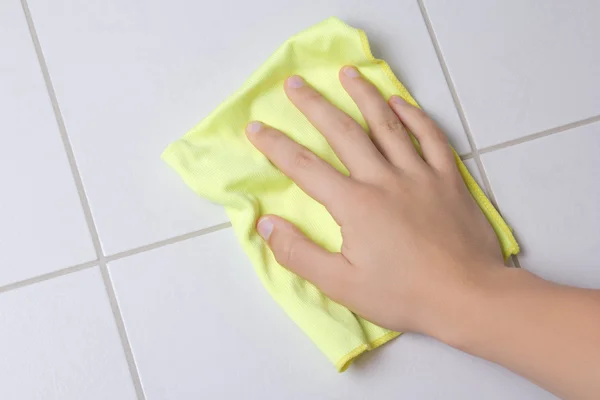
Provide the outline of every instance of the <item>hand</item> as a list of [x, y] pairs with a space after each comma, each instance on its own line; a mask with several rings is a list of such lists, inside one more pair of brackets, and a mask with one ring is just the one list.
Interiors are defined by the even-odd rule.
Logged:
[[[425, 113], [394, 96], [387, 103], [375, 87], [367, 81], [352, 67], [345, 67], [340, 74], [342, 84], [359, 108], [369, 127], [371, 137], [352, 119], [322, 97], [298, 76], [287, 79], [285, 90], [290, 100], [324, 136], [350, 172], [346, 177], [321, 159], [280, 132], [260, 122], [251, 122], [247, 128], [249, 140], [304, 191], [325, 206], [341, 227], [343, 243], [340, 253], [331, 253], [319, 247], [287, 221], [272, 215], [262, 216], [256, 228], [270, 246], [279, 263], [320, 288], [326, 295], [367, 319], [392, 330], [425, 333], [453, 346], [507, 367], [562, 397], [571, 399], [597, 399], [600, 387], [600, 291], [561, 286], [543, 280], [522, 269], [504, 267], [498, 241], [491, 227], [466, 188], [458, 171], [453, 154], [443, 133]], [[420, 143], [422, 157], [414, 148], [408, 130]]]
[[[331, 253], [319, 247], [288, 222], [274, 215], [262, 216], [256, 228], [270, 246], [279, 263], [320, 288], [326, 295], [367, 319], [392, 330], [421, 332], [434, 335], [459, 311], [461, 301], [468, 301], [466, 295], [497, 266], [503, 266], [499, 243], [491, 227], [468, 191], [457, 168], [453, 152], [443, 132], [424, 112], [395, 96], [386, 103], [376, 87], [362, 77], [354, 67], [344, 67], [340, 73], [341, 83], [358, 106], [369, 127], [370, 136], [350, 117], [335, 107], [297, 76], [287, 79], [285, 89], [289, 99], [324, 136], [351, 174], [346, 176], [284, 134], [260, 122], [249, 123], [247, 130], [249, 140], [284, 173], [309, 195], [324, 205], [340, 226], [344, 238], [341, 253]], [[409, 130], [421, 144], [422, 157], [413, 145]]]

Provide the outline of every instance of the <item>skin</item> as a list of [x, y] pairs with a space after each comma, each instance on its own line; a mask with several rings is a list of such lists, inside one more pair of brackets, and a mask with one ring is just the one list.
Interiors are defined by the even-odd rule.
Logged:
[[[262, 216], [257, 225], [258, 232], [268, 243], [279, 263], [320, 288], [326, 295], [365, 318], [391, 330], [423, 333], [469, 353], [503, 365], [565, 399], [597, 399], [600, 395], [600, 291], [563, 286], [545, 281], [525, 270], [504, 267], [498, 241], [491, 227], [466, 188], [457, 168], [446, 135], [424, 112], [395, 96], [386, 101], [377, 89], [352, 66], [340, 70], [340, 82], [359, 108], [369, 127], [369, 135], [350, 117], [335, 107], [297, 76], [289, 77], [284, 88], [290, 100], [324, 136], [351, 174], [347, 177], [281, 132], [268, 126], [268, 121], [253, 121], [246, 127], [249, 141], [311, 197], [323, 204], [341, 227], [343, 243], [340, 253], [331, 253], [316, 245], [288, 221], [273, 215]], [[408, 130], [421, 144], [422, 156], [413, 147]]]

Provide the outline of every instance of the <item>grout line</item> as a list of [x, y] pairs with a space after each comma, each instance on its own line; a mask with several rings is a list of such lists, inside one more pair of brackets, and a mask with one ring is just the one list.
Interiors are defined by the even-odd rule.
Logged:
[[472, 153], [468, 153], [464, 155], [461, 155], [459, 156], [461, 160], [465, 161], [466, 160], [474, 158], [474, 154]]
[[30, 285], [34, 283], [38, 283], [58, 277], [62, 276], [83, 270], [91, 268], [98, 265], [98, 261], [93, 261], [81, 264], [80, 264], [55, 271], [23, 280], [19, 281], [0, 287], [0, 293], [3, 293], [17, 289]]
[[506, 148], [531, 141], [575, 128], [594, 123], [600, 121], [600, 115], [595, 116], [570, 123], [535, 133], [487, 147], [480, 149], [478, 153], [482, 154]]
[[63, 145], [71, 170], [73, 180], [77, 190], [86, 221], [94, 247], [99, 262], [102, 257], [102, 252], [98, 234], [93, 221], [93, 218], [83, 184], [76, 162], [71, 144], [66, 132], [66, 128], [58, 102], [54, 88], [50, 78], [48, 70], [41, 47], [26, 0], [21, 0], [22, 5], [35, 49], [37, 57], [51, 103]]
[[41, 47], [26, 0], [21, 0], [22, 6], [26, 17], [33, 43], [43, 76], [49, 97], [53, 109], [63, 145], [72, 173], [72, 177], [78, 193], [85, 218], [96, 253], [99, 262], [102, 257], [102, 250], [97, 231], [95, 227], [89, 204], [80, 174], [78, 170], [71, 143], [66, 132], [66, 127], [58, 103], [56, 94], [50, 78], [48, 70]]
[[108, 263], [123, 258], [165, 246], [207, 234], [224, 229], [228, 228], [232, 226], [230, 222], [226, 222], [218, 225], [213, 226], [196, 231], [174, 237], [129, 250], [117, 253], [106, 257], [105, 260]]
[[515, 268], [521, 268], [521, 265], [517, 255], [512, 255], [512, 260]]
[[[501, 214], [501, 211], [492, 188], [491, 183], [488, 177], [480, 155], [485, 152], [493, 151], [498, 148], [502, 148], [559, 132], [575, 127], [600, 120], [600, 116], [590, 118], [535, 134], [500, 145], [492, 146], [482, 150], [478, 149], [468, 123], [465, 112], [459, 99], [457, 91], [444, 58], [434, 30], [423, 0], [417, 0], [424, 21], [429, 34], [449, 89], [469, 143], [473, 152], [460, 157], [464, 160], [469, 158], [473, 158], [477, 165], [484, 186], [490, 200]], [[521, 268], [520, 262], [516, 254], [511, 256], [515, 268]]]
[[437, 57], [455, 106], [459, 115], [466, 136], [472, 150], [471, 157], [476, 162], [484, 187], [488, 194], [490, 201], [499, 209], [488, 177], [486, 173], [478, 150], [472, 134], [463, 108], [460, 102], [457, 91], [444, 58], [430, 19], [425, 6], [422, 0], [417, 0], [421, 13]]
[[[565, 131], [571, 129], [600, 121], [600, 115], [598, 115], [556, 127], [532, 134], [516, 139], [484, 148], [478, 149], [475, 142], [467, 120], [466, 115], [459, 99], [457, 91], [444, 58], [429, 16], [423, 0], [417, 0], [422, 16], [436, 53], [439, 62], [457, 110], [466, 135], [469, 143], [472, 149], [472, 153], [461, 156], [461, 159], [465, 160], [472, 157], [476, 163], [482, 179], [484, 186], [488, 193], [490, 200], [501, 214], [501, 211], [492, 188], [491, 183], [486, 172], [480, 155], [497, 150], [506, 148]], [[521, 268], [521, 264], [517, 255], [513, 255], [512, 260], [515, 268]]]
[[138, 400], [145, 400], [145, 396], [140, 376], [136, 366], [135, 359], [131, 345], [127, 336], [125, 324], [122, 316], [114, 288], [111, 280], [109, 270], [104, 262], [100, 267], [102, 277], [106, 290], [109, 302], [114, 315], [115, 322], [117, 326], [117, 330], [122, 344], [131, 375]]
[[51, 80], [48, 69], [27, 1], [21, 0], [21, 3], [36, 54], [55, 116], [64, 148], [72, 173], [72, 177], [78, 192], [81, 205], [97, 257], [97, 261], [102, 275], [111, 308], [117, 327], [124, 353], [135, 389], [138, 400], [145, 400], [141, 379], [137, 370], [130, 343], [127, 337], [123, 320], [111, 282], [98, 233], [80, 173], [78, 169], [72, 146], [69, 139], [54, 87]]
[[100, 269], [103, 280], [108, 298], [117, 328], [123, 349], [138, 400], [145, 400], [145, 396], [140, 376], [137, 367], [130, 342], [127, 336], [124, 322], [116, 296], [114, 288], [112, 284], [107, 266], [105, 260], [100, 260]]
[[[148, 251], [187, 240], [231, 227], [231, 223], [228, 222], [217, 225], [171, 238], [118, 253], [104, 258], [104, 263], [107, 264], [110, 262]], [[0, 293], [6, 292], [55, 278], [96, 266], [99, 266], [100, 262], [96, 260], [65, 268], [12, 283], [0, 287]]]

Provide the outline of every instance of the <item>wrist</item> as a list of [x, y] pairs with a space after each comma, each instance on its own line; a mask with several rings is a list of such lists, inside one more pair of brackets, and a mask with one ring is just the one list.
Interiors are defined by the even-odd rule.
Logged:
[[435, 321], [431, 323], [429, 331], [425, 333], [451, 346], [470, 353], [491, 334], [490, 330], [494, 329], [495, 310], [508, 304], [512, 291], [529, 280], [532, 275], [523, 269], [505, 267], [502, 263], [491, 266], [487, 264], [485, 268], [473, 268], [472, 271], [478, 271], [461, 280], [459, 284], [450, 286], [444, 300], [440, 302], [438, 309], [434, 314]]

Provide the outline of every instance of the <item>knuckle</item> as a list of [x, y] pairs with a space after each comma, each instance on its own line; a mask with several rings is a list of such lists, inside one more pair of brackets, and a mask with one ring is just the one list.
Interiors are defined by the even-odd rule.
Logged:
[[283, 241], [279, 249], [280, 250], [275, 253], [275, 257], [279, 264], [286, 266], [293, 266], [298, 256], [298, 242], [290, 238]]
[[396, 119], [389, 119], [384, 121], [380, 123], [379, 128], [384, 132], [390, 134], [395, 134], [404, 130], [404, 126], [403, 125], [399, 119], [395, 118]]
[[356, 129], [356, 123], [352, 118], [348, 117], [343, 117], [345, 118], [340, 118], [339, 123], [339, 127], [340, 131], [344, 132], [348, 132]]
[[317, 156], [309, 150], [305, 148], [302, 148], [294, 154], [293, 159], [293, 163], [294, 167], [305, 169], [314, 164], [317, 160]]

